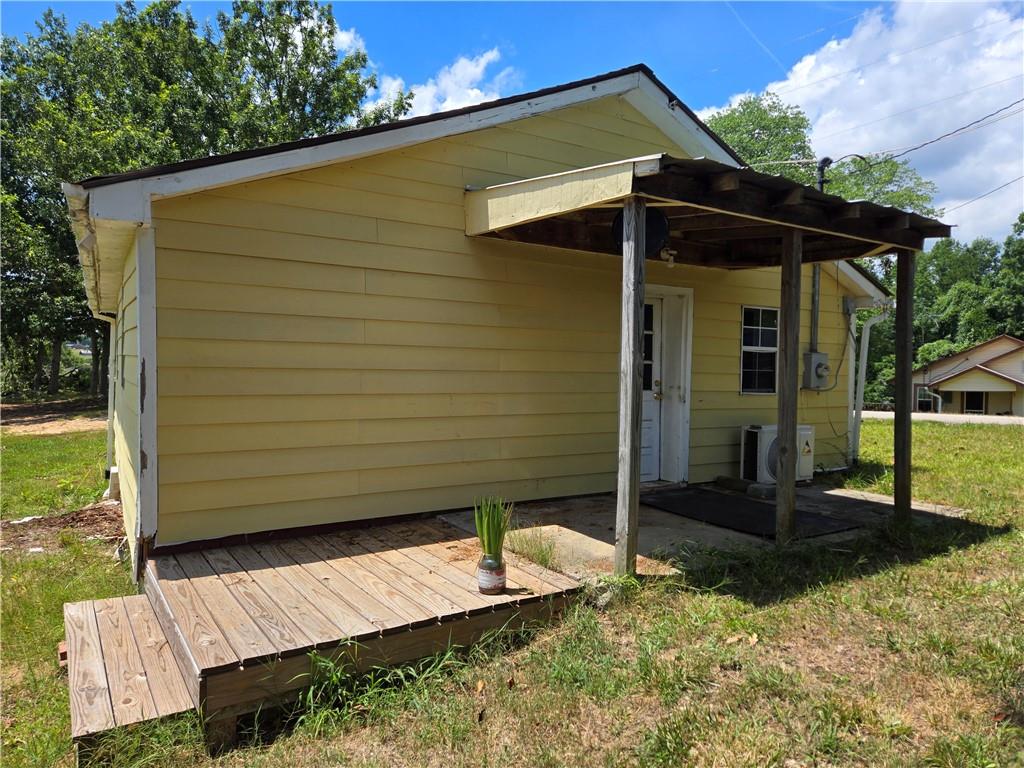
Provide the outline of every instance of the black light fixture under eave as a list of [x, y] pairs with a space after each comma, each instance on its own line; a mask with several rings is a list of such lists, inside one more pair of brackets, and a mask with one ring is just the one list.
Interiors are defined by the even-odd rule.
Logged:
[[[645, 257], [651, 258], [659, 254], [666, 245], [669, 237], [669, 221], [662, 210], [654, 207], [646, 207], [645, 243]], [[619, 209], [612, 223], [613, 233], [616, 245], [621, 249], [623, 241], [623, 229], [624, 221], [623, 210]]]

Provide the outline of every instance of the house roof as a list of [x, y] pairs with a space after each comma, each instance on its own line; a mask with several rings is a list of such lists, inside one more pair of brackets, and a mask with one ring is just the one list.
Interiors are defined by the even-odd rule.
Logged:
[[[98, 317], [115, 312], [122, 263], [133, 243], [139, 226], [151, 223], [151, 201], [193, 193], [355, 159], [496, 126], [604, 98], [621, 97], [691, 157], [725, 164], [731, 171], [744, 166], [743, 160], [668, 89], [646, 65], [640, 64], [574, 82], [463, 108], [388, 124], [233, 153], [84, 179], [80, 184], [63, 184], [72, 218], [89, 306]], [[863, 295], [878, 301], [892, 295], [869, 271], [850, 261], [839, 261], [839, 270]]]
[[229, 163], [305, 148], [352, 140], [371, 135], [395, 131], [512, 105], [605, 82], [630, 74], [643, 74], [667, 97], [672, 106], [681, 110], [724, 152], [739, 165], [746, 165], [745, 161], [666, 86], [659, 80], [647, 65], [640, 63], [632, 66], [576, 81], [465, 107], [397, 121], [390, 123], [297, 140], [253, 149], [187, 160], [174, 163], [147, 167], [121, 173], [93, 176], [77, 182], [82, 188], [91, 189], [118, 183]]
[[1006, 339], [1017, 343], [1018, 347], [1007, 352], [987, 359], [982, 362], [989, 362], [1017, 351], [1019, 348], [1024, 347], [1024, 340], [1008, 334], [1001, 334], [968, 348], [940, 357], [914, 369], [914, 373], [919, 373], [940, 362], [950, 360], [957, 357], [969, 355], [973, 352], [986, 346], [1002, 339]]
[[1020, 386], [1024, 387], [1024, 381], [998, 371], [989, 368], [981, 364], [977, 364], [968, 368], [951, 373], [932, 382], [927, 386], [936, 386], [942, 383], [950, 381], [974, 371], [980, 371], [984, 373], [1010, 382]]

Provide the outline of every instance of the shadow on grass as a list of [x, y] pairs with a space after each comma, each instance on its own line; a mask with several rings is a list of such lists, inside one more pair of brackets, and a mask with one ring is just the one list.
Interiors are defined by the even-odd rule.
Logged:
[[754, 550], [709, 552], [692, 565], [678, 564], [680, 586], [711, 591], [736, 597], [757, 606], [765, 606], [792, 598], [824, 585], [860, 578], [976, 545], [993, 537], [1005, 535], [1015, 529], [1011, 526], [990, 526], [967, 520], [915, 510], [910, 528], [904, 531], [890, 522], [867, 529], [861, 536], [841, 541], [805, 540], [788, 546]]

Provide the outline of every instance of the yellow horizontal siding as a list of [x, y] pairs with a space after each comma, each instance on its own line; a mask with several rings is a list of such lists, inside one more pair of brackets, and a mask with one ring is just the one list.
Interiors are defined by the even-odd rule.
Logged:
[[[160, 506], [158, 541], [170, 543], [242, 532], [467, 506], [482, 492], [522, 499], [611, 490], [614, 484], [616, 430], [620, 261], [614, 257], [465, 237], [462, 202], [465, 185], [489, 184], [660, 151], [682, 152], [625, 101], [612, 99], [365, 159], [154, 203], [157, 255]], [[691, 481], [735, 470], [738, 424], [774, 421], [775, 398], [738, 395], [741, 304], [778, 304], [778, 270], [724, 271], [650, 264], [648, 282], [694, 288]], [[846, 429], [845, 378], [832, 394], [802, 396], [801, 420], [824, 429], [830, 418]], [[823, 280], [822, 340], [836, 367], [845, 329], [835, 285]], [[809, 271], [804, 303], [809, 306]]]
[[113, 397], [113, 410], [109, 417], [112, 421], [114, 462], [117, 467], [123, 520], [130, 548], [134, 556], [138, 511], [138, 493], [136, 476], [139, 452], [138, 318], [136, 261], [134, 248], [130, 248], [124, 265], [116, 320], [111, 329], [114, 346]]

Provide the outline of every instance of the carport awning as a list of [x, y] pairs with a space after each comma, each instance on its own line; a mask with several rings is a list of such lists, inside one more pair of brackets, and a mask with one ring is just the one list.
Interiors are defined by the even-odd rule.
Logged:
[[612, 223], [627, 197], [645, 197], [648, 207], [659, 209], [668, 219], [669, 235], [661, 254], [682, 263], [729, 268], [769, 266], [780, 264], [782, 235], [795, 229], [803, 233], [803, 262], [827, 261], [878, 255], [901, 250], [921, 250], [926, 237], [948, 237], [952, 229], [939, 221], [910, 212], [863, 201], [851, 202], [783, 178], [705, 159], [681, 159], [662, 154], [641, 157], [467, 191], [466, 198], [466, 234], [490, 236], [548, 246], [615, 254], [620, 253]]

